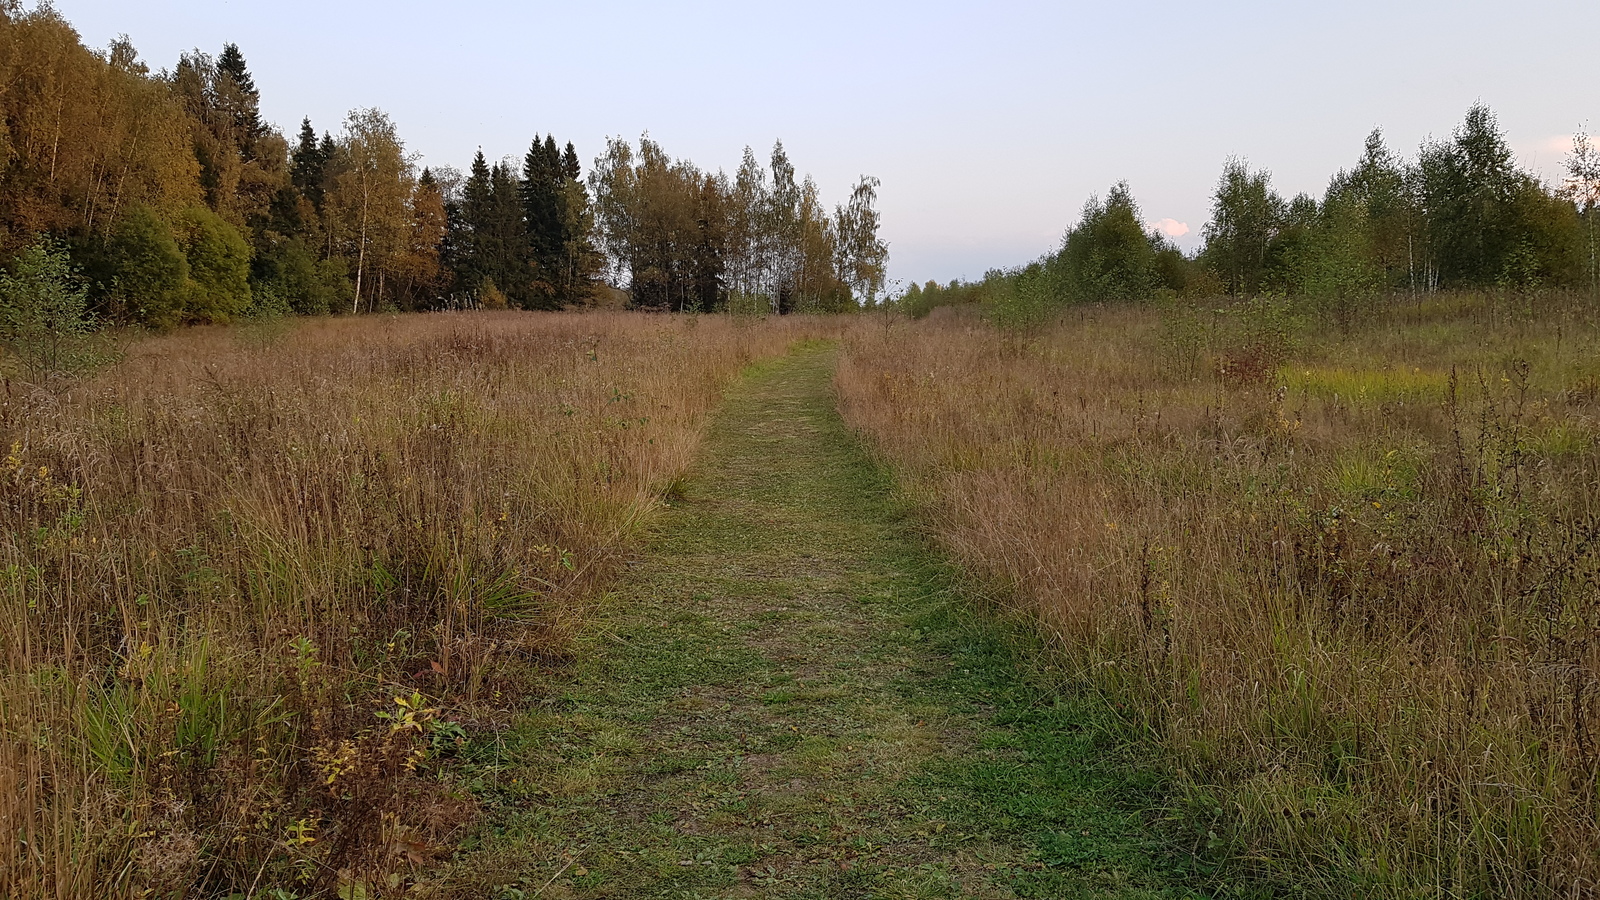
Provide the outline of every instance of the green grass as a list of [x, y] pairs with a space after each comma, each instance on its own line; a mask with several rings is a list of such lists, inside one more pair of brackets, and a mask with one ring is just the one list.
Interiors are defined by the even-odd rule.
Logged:
[[1284, 382], [1295, 397], [1302, 395], [1320, 400], [1336, 399], [1345, 403], [1355, 405], [1403, 402], [1414, 403], [1437, 403], [1443, 400], [1449, 389], [1449, 373], [1416, 368], [1362, 369], [1342, 367], [1313, 367], [1291, 364], [1283, 369]]
[[1171, 883], [1186, 862], [1149, 840], [1136, 809], [1150, 807], [1154, 783], [1136, 776], [1084, 715], [1025, 679], [1027, 641], [971, 609], [944, 562], [918, 537], [887, 476], [868, 460], [833, 408], [831, 347], [812, 345], [753, 369], [728, 399], [693, 477], [676, 486], [647, 553], [601, 607], [555, 692], [498, 742], [469, 749], [485, 819], [450, 869], [451, 889], [490, 898], [719, 897], [865, 898], [1189, 896]]

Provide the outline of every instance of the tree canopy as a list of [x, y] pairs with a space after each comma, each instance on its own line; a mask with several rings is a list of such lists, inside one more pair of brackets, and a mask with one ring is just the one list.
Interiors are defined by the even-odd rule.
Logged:
[[517, 160], [477, 157], [465, 174], [445, 165], [420, 169], [393, 120], [380, 109], [356, 108], [337, 129], [321, 130], [304, 117], [291, 140], [261, 117], [261, 92], [241, 45], [228, 41], [215, 56], [198, 50], [182, 54], [169, 69], [153, 72], [124, 38], [100, 53], [84, 47], [68, 22], [49, 5], [0, 4], [0, 117], [0, 262], [31, 251], [40, 235], [53, 236], [84, 276], [87, 301], [100, 318], [164, 328], [192, 322], [221, 322], [262, 309], [316, 314], [503, 304], [521, 309], [558, 309], [592, 302], [607, 278], [642, 309], [721, 309], [736, 292], [778, 311], [847, 307], [880, 291], [886, 248], [877, 237], [876, 179], [865, 179], [831, 216], [809, 178], [797, 182], [780, 144], [774, 151], [772, 177], [758, 166], [733, 179], [672, 158], [646, 137], [636, 152], [625, 142], [611, 142], [586, 177], [575, 143], [542, 133]]

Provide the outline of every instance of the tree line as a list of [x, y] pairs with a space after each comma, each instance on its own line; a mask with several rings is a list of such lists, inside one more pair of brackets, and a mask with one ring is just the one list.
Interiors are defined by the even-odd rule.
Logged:
[[1091, 198], [1057, 250], [1021, 268], [991, 271], [979, 282], [913, 285], [902, 300], [914, 313], [945, 304], [989, 299], [1026, 309], [1070, 302], [1135, 300], [1175, 294], [1247, 296], [1272, 293], [1338, 298], [1457, 289], [1600, 288], [1596, 227], [1600, 214], [1600, 156], [1586, 134], [1577, 134], [1560, 184], [1551, 186], [1519, 167], [1491, 109], [1475, 103], [1448, 139], [1426, 139], [1410, 160], [1397, 156], [1374, 129], [1355, 164], [1334, 174], [1320, 199], [1303, 193], [1287, 200], [1272, 188], [1270, 173], [1229, 158], [1214, 190], [1202, 248], [1188, 257], [1163, 235], [1147, 227], [1126, 181], [1114, 185], [1105, 198]]
[[777, 312], [850, 310], [874, 301], [884, 285], [888, 246], [878, 237], [877, 178], [862, 176], [845, 203], [828, 212], [811, 177], [800, 179], [781, 142], [775, 144], [766, 169], [748, 147], [736, 175], [704, 172], [686, 160], [675, 161], [646, 134], [635, 149], [627, 140], [611, 139], [589, 178], [595, 190], [598, 234], [621, 280], [631, 285], [636, 305], [674, 310], [717, 309], [732, 301]]
[[589, 303], [619, 287], [638, 308], [721, 309], [732, 301], [780, 311], [851, 308], [881, 292], [887, 248], [877, 236], [876, 180], [864, 177], [847, 203], [828, 213], [809, 177], [798, 181], [780, 142], [766, 172], [747, 149], [745, 164], [733, 179], [671, 158], [646, 135], [637, 147], [612, 139], [586, 178], [574, 144], [536, 135], [523, 158], [491, 161], [480, 151], [465, 173], [448, 166], [420, 168], [389, 116], [377, 109], [356, 109], [333, 131], [318, 131], [307, 118], [292, 141], [261, 118], [259, 89], [237, 44], [226, 44], [218, 55], [186, 52], [170, 70], [151, 71], [124, 36], [101, 53], [85, 47], [69, 23], [45, 3], [29, 11], [17, 0], [0, 0], [0, 255], [17, 271], [65, 273], [96, 320], [164, 327], [263, 313], [321, 314], [468, 306], [556, 309]]

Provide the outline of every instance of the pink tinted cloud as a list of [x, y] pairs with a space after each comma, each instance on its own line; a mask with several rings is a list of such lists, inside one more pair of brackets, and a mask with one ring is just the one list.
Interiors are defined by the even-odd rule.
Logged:
[[1532, 170], [1536, 175], [1557, 181], [1564, 177], [1566, 159], [1574, 149], [1574, 136], [1569, 134], [1552, 136], [1540, 139], [1516, 140], [1510, 142], [1519, 164]]
[[1167, 236], [1175, 238], [1184, 236], [1190, 232], [1190, 228], [1186, 223], [1170, 218], [1163, 218], [1152, 223], [1154, 229]]

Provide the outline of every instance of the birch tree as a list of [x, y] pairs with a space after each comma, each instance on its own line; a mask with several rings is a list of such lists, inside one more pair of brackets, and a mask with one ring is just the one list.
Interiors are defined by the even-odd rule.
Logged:
[[867, 306], [876, 304], [884, 283], [889, 247], [878, 235], [881, 216], [876, 206], [878, 188], [882, 185], [878, 178], [863, 175], [855, 187], [847, 203], [836, 208], [835, 231], [837, 236], [836, 267], [838, 279], [849, 286], [855, 301]]
[[1567, 176], [1562, 191], [1577, 207], [1583, 221], [1586, 241], [1585, 266], [1591, 292], [1600, 295], [1600, 260], [1597, 256], [1596, 218], [1600, 216], [1600, 153], [1587, 133], [1581, 130], [1574, 137], [1572, 150], [1565, 162]]
[[415, 185], [413, 162], [406, 154], [393, 121], [379, 109], [358, 109], [349, 114], [329, 165], [332, 173], [324, 207], [332, 240], [355, 262], [353, 313], [359, 312], [363, 303], [374, 308], [382, 301], [385, 283], [408, 244], [411, 220], [410, 202]]

